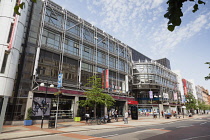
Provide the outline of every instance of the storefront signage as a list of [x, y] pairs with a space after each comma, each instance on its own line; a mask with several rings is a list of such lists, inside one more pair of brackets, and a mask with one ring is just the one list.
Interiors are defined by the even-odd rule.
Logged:
[[138, 105], [138, 101], [129, 100], [128, 103], [129, 104]]

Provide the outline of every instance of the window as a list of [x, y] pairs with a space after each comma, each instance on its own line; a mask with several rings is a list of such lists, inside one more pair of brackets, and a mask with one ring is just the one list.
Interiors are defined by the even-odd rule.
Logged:
[[63, 20], [62, 22], [63, 18], [62, 20], [62, 15], [57, 14], [59, 13], [54, 12], [49, 9], [47, 9], [46, 12], [45, 21], [51, 23], [56, 26], [61, 27]]
[[14, 24], [12, 22], [10, 28], [10, 29], [7, 41], [7, 43], [9, 43], [11, 39], [13, 28]]
[[66, 26], [67, 32], [68, 32], [72, 33], [78, 36], [79, 36], [80, 32], [80, 28], [79, 25], [75, 25], [78, 23], [71, 20], [69, 20], [66, 22]]
[[91, 32], [88, 28], [84, 28], [84, 32], [83, 36], [84, 34], [84, 39], [90, 42], [93, 42], [95, 40], [93, 39], [94, 37], [93, 38], [94, 34], [92, 30]]
[[59, 49], [60, 45], [60, 35], [46, 30], [43, 31], [42, 44], [44, 44], [50, 47], [57, 49]]
[[9, 53], [10, 52], [5, 51], [5, 52], [2, 65], [1, 70], [0, 74], [1, 73], [4, 73], [6, 68], [7, 61]]

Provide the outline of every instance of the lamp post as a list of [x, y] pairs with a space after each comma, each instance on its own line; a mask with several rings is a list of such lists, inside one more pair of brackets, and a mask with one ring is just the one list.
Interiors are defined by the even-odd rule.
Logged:
[[[41, 124], [41, 128], [43, 128], [43, 124], [44, 116], [45, 113], [44, 110], [46, 106], [46, 100], [48, 89], [48, 80], [46, 86], [44, 85], [46, 84], [42, 83], [39, 85], [43, 87], [45, 86], [46, 88], [45, 93], [44, 103], [42, 105], [42, 113]], [[50, 87], [54, 87], [53, 83], [52, 85], [51, 83]]]
[[184, 109], [187, 107], [183, 106], [182, 106], [183, 117], [184, 119]]
[[162, 96], [160, 95], [158, 95], [159, 99], [159, 105], [158, 103], [159, 113], [159, 120], [160, 118], [160, 102], [161, 104], [160, 99]]

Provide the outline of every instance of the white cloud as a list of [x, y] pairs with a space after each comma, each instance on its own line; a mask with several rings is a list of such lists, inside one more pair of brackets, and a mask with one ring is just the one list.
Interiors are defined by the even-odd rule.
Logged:
[[[189, 24], [182, 24], [181, 26], [176, 28], [174, 32], [169, 32], [167, 29], [167, 20], [163, 16], [166, 12], [165, 0], [148, 0], [144, 1], [122, 0], [94, 0], [88, 2], [88, 6], [90, 11], [96, 13], [100, 16], [100, 22], [98, 19], [97, 22], [101, 29], [106, 30], [109, 34], [113, 35], [120, 40], [125, 43], [134, 48], [140, 48], [138, 49], [141, 53], [145, 48], [150, 48], [151, 52], [155, 55], [159, 57], [167, 57], [173, 50], [177, 48], [179, 43], [183, 41], [187, 40], [194, 36], [199, 32], [204, 29], [210, 29], [210, 18], [209, 16], [210, 12], [202, 15], [197, 16], [196, 14], [191, 16], [192, 20], [188, 22], [186, 18], [191, 12], [192, 6], [187, 6], [184, 11], [184, 17], [181, 19]], [[94, 22], [94, 18], [90, 21]]]

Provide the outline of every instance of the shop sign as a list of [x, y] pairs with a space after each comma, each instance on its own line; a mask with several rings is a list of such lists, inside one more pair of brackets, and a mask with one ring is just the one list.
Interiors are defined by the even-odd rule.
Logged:
[[128, 104], [131, 104], [138, 105], [138, 101], [134, 101], [130, 100], [129, 99]]

